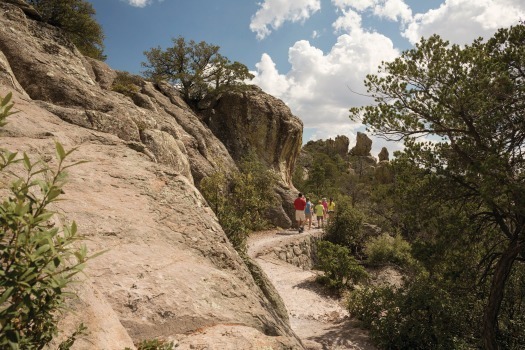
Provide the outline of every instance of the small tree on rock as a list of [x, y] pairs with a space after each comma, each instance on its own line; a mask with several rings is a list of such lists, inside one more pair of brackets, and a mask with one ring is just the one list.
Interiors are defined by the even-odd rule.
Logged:
[[104, 36], [102, 28], [94, 18], [96, 12], [91, 3], [83, 0], [28, 0], [28, 3], [34, 6], [36, 10], [40, 13], [44, 21], [60, 28], [65, 32], [67, 36], [76, 46], [83, 55], [104, 61], [107, 57], [103, 54], [104, 46], [103, 44]]
[[164, 50], [159, 47], [144, 52], [148, 62], [143, 62], [142, 66], [146, 68], [144, 72], [145, 76], [156, 81], [165, 80], [179, 88], [186, 101], [199, 101], [210, 92], [242, 86], [245, 80], [253, 78], [246, 66], [238, 62], [233, 62], [219, 54], [219, 47], [202, 41], [198, 43], [192, 40], [188, 42], [182, 37], [172, 38], [173, 46]]

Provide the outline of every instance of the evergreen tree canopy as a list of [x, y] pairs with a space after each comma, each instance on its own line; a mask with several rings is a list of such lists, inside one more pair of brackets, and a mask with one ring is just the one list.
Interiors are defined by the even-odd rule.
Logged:
[[481, 333], [485, 349], [498, 349], [498, 318], [505, 296], [506, 288], [518, 265], [522, 265], [525, 255], [525, 25], [521, 24], [505, 29], [501, 29], [488, 41], [476, 40], [469, 46], [452, 45], [435, 35], [425, 39], [391, 63], [384, 63], [380, 68], [386, 75], [367, 77], [365, 84], [377, 103], [373, 106], [351, 109], [351, 118], [361, 118], [378, 135], [390, 140], [403, 140], [406, 148], [400, 157], [417, 166], [440, 191], [433, 191], [434, 199], [445, 202], [458, 211], [468, 207], [470, 222], [476, 225], [477, 231], [463, 231], [463, 234], [477, 234], [479, 240], [490, 239], [490, 244], [479, 263], [484, 269], [483, 279], [489, 279], [490, 291], [486, 301]]
[[244, 85], [244, 81], [253, 77], [246, 66], [238, 62], [233, 62], [219, 54], [219, 47], [202, 41], [198, 43], [192, 40], [188, 42], [182, 37], [172, 39], [174, 46], [163, 50], [159, 47], [144, 52], [148, 62], [143, 62], [141, 66], [146, 67], [145, 76], [154, 80], [165, 80], [179, 87], [186, 101], [198, 101], [211, 91], [220, 91], [225, 88], [230, 88]]
[[42, 16], [43, 20], [62, 29], [68, 37], [76, 46], [83, 55], [104, 61], [107, 57], [103, 54], [104, 46], [103, 44], [104, 36], [102, 28], [93, 17], [96, 13], [91, 3], [83, 0], [28, 0], [28, 3], [34, 6]]

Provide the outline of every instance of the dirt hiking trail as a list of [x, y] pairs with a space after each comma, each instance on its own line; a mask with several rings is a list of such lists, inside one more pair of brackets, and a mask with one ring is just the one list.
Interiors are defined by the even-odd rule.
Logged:
[[365, 350], [376, 350], [369, 340], [366, 331], [359, 328], [356, 320], [352, 319], [344, 306], [344, 301], [327, 295], [319, 285], [315, 282], [316, 272], [311, 270], [304, 270], [281, 260], [273, 253], [273, 249], [294, 241], [300, 239], [302, 235], [321, 236], [322, 230], [313, 228], [300, 234], [295, 230], [277, 230], [258, 232], [251, 235], [248, 240], [248, 254], [257, 261], [268, 276], [285, 303], [290, 319], [291, 327], [303, 342], [307, 349], [340, 350], [346, 349]]

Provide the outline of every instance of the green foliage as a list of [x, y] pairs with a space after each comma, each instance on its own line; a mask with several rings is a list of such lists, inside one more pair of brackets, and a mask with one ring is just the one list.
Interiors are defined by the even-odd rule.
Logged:
[[234, 89], [244, 86], [244, 81], [253, 78], [247, 67], [239, 62], [233, 62], [219, 54], [219, 46], [209, 44], [203, 41], [198, 43], [192, 40], [188, 42], [182, 37], [171, 39], [174, 45], [164, 50], [159, 47], [143, 52], [148, 62], [142, 62], [142, 66], [146, 68], [143, 75], [156, 81], [165, 80], [178, 87], [186, 101], [198, 101], [211, 92], [219, 92], [225, 89]]
[[270, 225], [265, 218], [268, 211], [277, 201], [273, 192], [273, 188], [276, 181], [276, 176], [257, 161], [254, 155], [249, 155], [242, 161], [238, 172], [234, 172], [229, 178], [222, 172], [218, 172], [204, 179], [200, 185], [201, 191], [216, 214], [223, 229], [234, 247], [240, 252], [245, 252], [247, 236], [250, 232], [266, 228]]
[[370, 287], [352, 292], [348, 302], [350, 314], [356, 316], [370, 332], [372, 338], [379, 348], [396, 349], [469, 349], [476, 348], [476, 342], [472, 335], [472, 323], [479, 324], [480, 309], [476, 305], [476, 299], [448, 293], [435, 281], [427, 276], [421, 275], [408, 285], [398, 289], [383, 287]]
[[42, 16], [43, 20], [62, 29], [70, 40], [74, 43], [81, 53], [86, 56], [101, 60], [105, 60], [107, 56], [103, 55], [104, 46], [103, 44], [104, 36], [102, 28], [96, 21], [94, 17], [96, 13], [92, 4], [87, 1], [81, 0], [28, 0], [27, 2], [35, 7]]
[[[348, 166], [344, 159], [338, 153], [332, 152], [324, 153], [325, 147], [305, 147], [308, 157], [305, 159], [300, 159], [294, 170], [293, 177], [293, 183], [297, 188], [301, 188], [304, 193], [310, 193], [317, 198], [328, 197], [333, 197], [339, 193], [347, 193], [347, 186], [349, 181]], [[304, 169], [309, 170], [306, 177]]]
[[365, 244], [365, 252], [367, 256], [367, 263], [371, 265], [381, 265], [394, 264], [401, 267], [411, 267], [415, 262], [411, 254], [411, 245], [399, 235], [393, 237], [385, 233], [378, 237], [374, 237], [368, 240]]
[[135, 93], [139, 92], [142, 85], [143, 80], [140, 76], [133, 75], [128, 72], [124, 71], [117, 71], [117, 75], [113, 82], [111, 87], [112, 91], [115, 91], [132, 98]]
[[1, 127], [5, 126], [7, 122], [6, 121], [7, 117], [15, 113], [11, 111], [12, 107], [13, 107], [13, 103], [9, 104], [12, 97], [12, 93], [8, 93], [3, 99], [0, 95], [0, 127]]
[[317, 242], [317, 248], [318, 268], [326, 273], [320, 280], [321, 282], [325, 282], [328, 286], [338, 291], [351, 286], [367, 279], [368, 276], [365, 270], [350, 253], [347, 248], [327, 241], [321, 240]]
[[[351, 110], [353, 118], [362, 117], [373, 132], [388, 139], [404, 140], [405, 150], [397, 155], [396, 163], [406, 168], [394, 166], [395, 182], [378, 193], [385, 201], [374, 208], [394, 227], [411, 243], [413, 255], [439, 283], [428, 285], [427, 308], [434, 311], [424, 316], [440, 326], [447, 322], [448, 312], [437, 312], [432, 300], [454, 295], [468, 303], [472, 310], [460, 306], [457, 316], [462, 328], [467, 328], [463, 335], [451, 332], [468, 343], [470, 335], [486, 348], [494, 349], [502, 346], [523, 347], [522, 334], [513, 324], [522, 322], [511, 309], [520, 309], [525, 300], [523, 294], [515, 292], [513, 276], [519, 276], [523, 268], [523, 252], [525, 248], [525, 193], [524, 178], [525, 160], [523, 150], [525, 143], [524, 121], [525, 103], [524, 69], [525, 65], [525, 26], [521, 24], [505, 29], [501, 29], [487, 41], [480, 39], [466, 46], [451, 45], [437, 36], [424, 39], [413, 49], [405, 52], [395, 61], [383, 64], [381, 76], [367, 76], [367, 89], [375, 99], [375, 105]], [[421, 339], [446, 338], [442, 332], [425, 326], [419, 328]], [[409, 313], [410, 307], [399, 300], [395, 303], [405, 317], [417, 319], [417, 313]], [[396, 326], [401, 333], [396, 335], [397, 339], [411, 338], [409, 327]], [[454, 349], [454, 343], [438, 342], [437, 349], [444, 343]], [[472, 322], [466, 322], [473, 312], [477, 318]], [[404, 295], [409, 296], [413, 293], [407, 290]]]
[[[56, 227], [51, 220], [56, 213], [47, 209], [49, 205], [59, 200], [66, 177], [66, 169], [78, 163], [70, 164], [65, 163], [67, 157], [72, 151], [65, 152], [61, 144], [56, 143], [57, 166], [54, 170], [44, 163], [31, 161], [25, 153], [21, 156], [6, 150], [0, 150], [0, 174], [3, 178], [1, 191], [8, 196], [0, 202], [0, 348], [5, 349], [41, 349], [56, 335], [59, 313], [68, 295], [66, 291], [74, 276], [82, 270], [88, 257], [86, 247], [77, 245], [79, 238], [75, 222], [63, 227]], [[10, 96], [3, 99], [0, 120], [4, 121], [10, 113], [7, 107]], [[61, 349], [67, 349], [78, 333], [74, 333], [66, 342], [61, 344]]]
[[335, 215], [331, 215], [329, 223], [327, 227], [325, 239], [335, 244], [338, 244], [350, 248], [354, 255], [362, 255], [362, 251], [366, 240], [363, 229], [364, 216], [362, 212], [356, 208], [352, 206], [351, 201], [348, 197], [341, 196], [334, 201], [337, 203], [337, 209]]
[[500, 329], [498, 335], [498, 341], [502, 349], [523, 349], [525, 344], [525, 303], [522, 302], [525, 298], [525, 266], [521, 266], [514, 270], [508, 281], [506, 291], [506, 296], [502, 305], [500, 321]]

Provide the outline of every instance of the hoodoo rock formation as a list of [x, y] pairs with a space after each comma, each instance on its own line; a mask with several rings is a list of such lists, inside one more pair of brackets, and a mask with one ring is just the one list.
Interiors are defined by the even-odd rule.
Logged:
[[[124, 349], [143, 339], [162, 338], [174, 340], [180, 349], [199, 348], [245, 348], [302, 349], [302, 345], [291, 329], [278, 297], [260, 271], [253, 278], [255, 268], [249, 269], [228, 241], [216, 218], [195, 186], [207, 175], [219, 169], [234, 171], [239, 154], [234, 147], [213, 134], [217, 121], [205, 123], [187, 106], [172, 86], [142, 81], [136, 93], [130, 97], [110, 90], [117, 73], [103, 63], [83, 57], [58, 29], [27, 16], [32, 10], [21, 8], [10, 1], [0, 1], [0, 96], [13, 92], [17, 114], [10, 117], [8, 125], [0, 131], [1, 147], [13, 151], [25, 151], [32, 158], [50, 159], [54, 151], [54, 141], [60, 141], [66, 149], [78, 148], [71, 156], [71, 161], [86, 160], [90, 163], [71, 167], [63, 201], [57, 203], [55, 209], [66, 219], [76, 221], [90, 251], [108, 250], [90, 262], [85, 270], [84, 281], [78, 285], [80, 298], [72, 304], [72, 312], [65, 317], [60, 329], [66, 333], [82, 321], [90, 332], [75, 343], [74, 349]], [[283, 186], [289, 185], [292, 164], [299, 151], [301, 124], [291, 116], [283, 121], [284, 107], [260, 91], [252, 90], [247, 96], [225, 95], [212, 107], [218, 115], [230, 117], [248, 124], [252, 117], [263, 130], [253, 129], [253, 135], [243, 134], [238, 147], [258, 141], [257, 149], [269, 152], [260, 155], [283, 176]], [[288, 140], [275, 140], [276, 134], [287, 133]]]
[[361, 132], [357, 132], [356, 143], [356, 145], [351, 149], [349, 153], [351, 156], [355, 156], [364, 157], [370, 156], [370, 152], [372, 147], [372, 141], [366, 134]]

